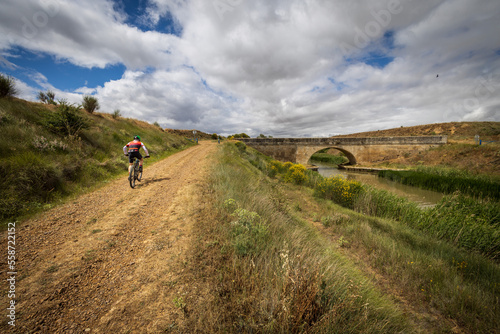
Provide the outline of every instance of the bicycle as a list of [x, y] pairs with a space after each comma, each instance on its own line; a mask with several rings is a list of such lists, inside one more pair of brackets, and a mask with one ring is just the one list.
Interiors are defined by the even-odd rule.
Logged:
[[[140, 182], [142, 178], [142, 174], [143, 174], [142, 170], [140, 170], [140, 168], [139, 164], [140, 160], [134, 157], [133, 160], [133, 167], [131, 171], [130, 169], [129, 176], [129, 181], [131, 188], [135, 188], [135, 182], [136, 180]], [[149, 156], [147, 156], [143, 158], [149, 158]]]

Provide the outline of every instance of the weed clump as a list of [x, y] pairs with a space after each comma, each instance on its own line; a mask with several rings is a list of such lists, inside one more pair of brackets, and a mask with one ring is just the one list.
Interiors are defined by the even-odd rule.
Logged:
[[233, 245], [237, 254], [243, 256], [255, 253], [262, 249], [265, 246], [268, 235], [268, 228], [266, 224], [262, 222], [262, 218], [255, 212], [251, 212], [241, 208], [234, 211], [233, 216], [237, 217], [237, 220], [231, 223], [232, 229]]

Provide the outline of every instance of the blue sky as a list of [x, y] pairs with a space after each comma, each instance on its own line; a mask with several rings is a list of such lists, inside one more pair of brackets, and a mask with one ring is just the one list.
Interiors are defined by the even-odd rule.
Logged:
[[79, 104], [86, 93], [99, 98], [102, 112], [111, 113], [118, 108], [125, 117], [134, 117], [170, 128], [193, 129], [224, 134], [244, 132], [256, 137], [260, 133], [274, 136], [313, 137], [448, 121], [500, 121], [500, 44], [498, 25], [500, 3], [496, 0], [361, 0], [357, 1], [327, 0], [304, 1], [294, 0], [95, 0], [85, 3], [74, 0], [5, 0], [0, 6], [0, 72], [15, 77], [21, 98], [35, 101], [39, 91], [53, 90], [58, 98]]

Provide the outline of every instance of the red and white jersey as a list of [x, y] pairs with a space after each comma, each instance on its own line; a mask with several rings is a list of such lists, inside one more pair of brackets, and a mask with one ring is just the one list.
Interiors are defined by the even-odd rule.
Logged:
[[127, 147], [129, 153], [132, 152], [138, 152], [141, 147], [142, 147], [146, 154], [147, 155], [149, 155], [148, 151], [144, 144], [141, 141], [135, 140], [131, 142], [130, 142], [122, 148], [125, 154], [127, 153]]

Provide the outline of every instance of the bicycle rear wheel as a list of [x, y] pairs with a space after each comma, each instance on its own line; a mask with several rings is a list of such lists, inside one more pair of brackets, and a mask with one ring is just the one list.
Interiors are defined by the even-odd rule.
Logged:
[[137, 167], [137, 180], [140, 182], [142, 178], [142, 174], [143, 174], [141, 170], [140, 171], [140, 167]]

